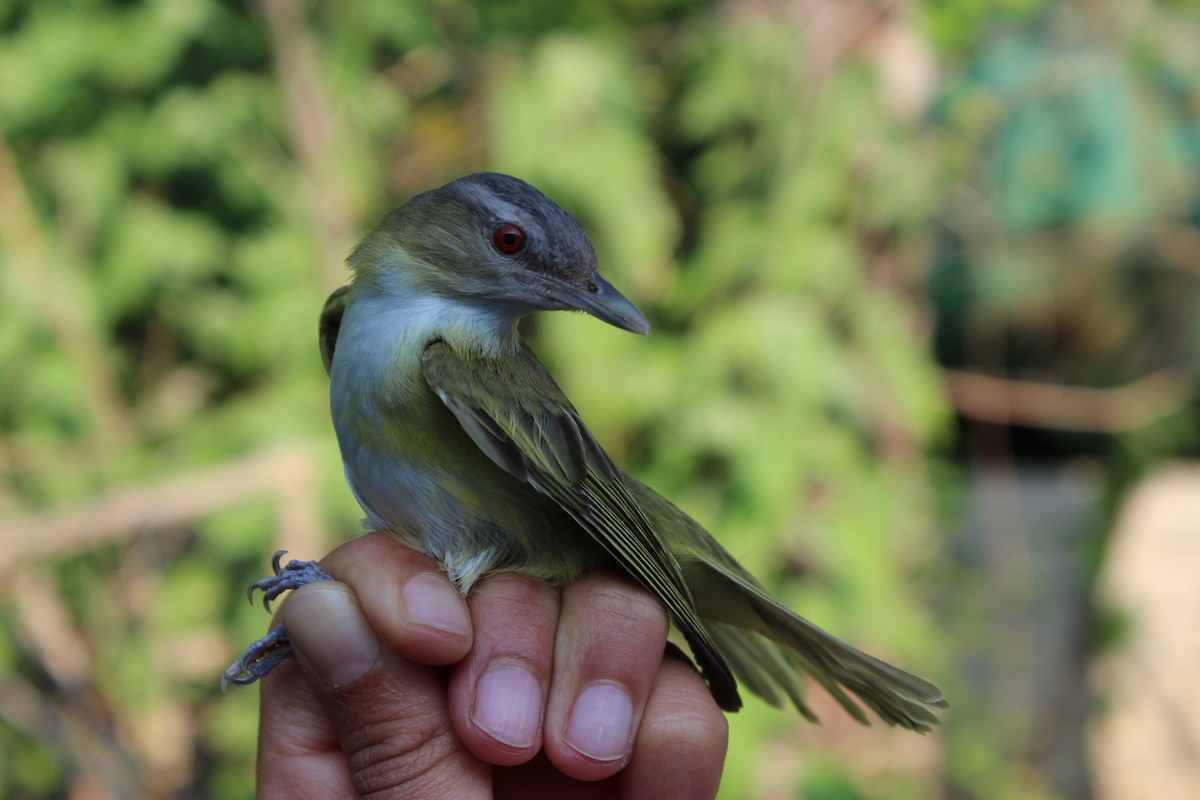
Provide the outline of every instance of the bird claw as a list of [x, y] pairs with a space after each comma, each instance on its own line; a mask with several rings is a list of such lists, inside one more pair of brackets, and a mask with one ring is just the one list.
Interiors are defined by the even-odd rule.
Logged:
[[[265, 636], [254, 642], [222, 675], [221, 686], [223, 694], [229, 685], [249, 685], [263, 678], [293, 653], [283, 625], [277, 625]], [[270, 603], [285, 592], [311, 583], [334, 580], [314, 561], [292, 560], [283, 566], [280, 561], [287, 551], [279, 550], [273, 556], [271, 564], [274, 575], [255, 581], [249, 586], [247, 592], [248, 600], [253, 603], [255, 590], [263, 591], [263, 606], [270, 613]]]
[[284, 626], [279, 624], [265, 636], [254, 642], [223, 674], [221, 681], [221, 692], [226, 693], [229, 684], [242, 686], [249, 685], [265, 677], [279, 664], [291, 656], [292, 650]]
[[279, 549], [272, 557], [272, 567], [274, 574], [251, 583], [247, 590], [247, 598], [252, 604], [255, 590], [263, 591], [263, 606], [270, 613], [270, 603], [286, 591], [319, 581], [334, 580], [314, 561], [291, 560], [286, 566], [281, 566], [281, 559], [288, 551]]

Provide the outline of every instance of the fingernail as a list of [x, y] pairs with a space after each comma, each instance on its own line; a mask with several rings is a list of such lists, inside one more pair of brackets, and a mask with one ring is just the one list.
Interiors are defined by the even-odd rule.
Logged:
[[610, 761], [624, 758], [629, 748], [633, 715], [632, 703], [626, 692], [614, 685], [599, 683], [586, 687], [575, 700], [565, 733], [565, 740], [573, 748], [585, 756], [598, 761]]
[[494, 667], [483, 674], [476, 684], [474, 704], [472, 710], [472, 720], [479, 728], [498, 741], [513, 747], [524, 749], [533, 746], [537, 741], [541, 721], [542, 697], [540, 684], [535, 676], [525, 668], [510, 665]]
[[466, 603], [454, 587], [439, 575], [427, 573], [412, 577], [404, 586], [403, 593], [407, 617], [412, 624], [433, 628], [455, 634], [467, 634], [471, 628]]
[[341, 688], [355, 681], [372, 668], [378, 659], [379, 645], [377, 638], [366, 622], [356, 600], [346, 588], [330, 584], [312, 584], [293, 594], [284, 607], [285, 624], [290, 641], [308, 663], [318, 679], [335, 688]]

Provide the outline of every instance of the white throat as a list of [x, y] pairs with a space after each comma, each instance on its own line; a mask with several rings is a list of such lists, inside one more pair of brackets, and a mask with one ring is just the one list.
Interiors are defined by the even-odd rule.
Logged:
[[[444, 340], [458, 351], [488, 357], [495, 357], [515, 349], [519, 341], [516, 331], [517, 322], [525, 310], [503, 301], [490, 302], [452, 297], [432, 292], [409, 279], [409, 267], [385, 263], [367, 280], [356, 280], [351, 302], [360, 326], [367, 327], [384, 341], [393, 340], [400, 346], [422, 348], [435, 337]], [[389, 258], [402, 259], [406, 256], [401, 252]]]

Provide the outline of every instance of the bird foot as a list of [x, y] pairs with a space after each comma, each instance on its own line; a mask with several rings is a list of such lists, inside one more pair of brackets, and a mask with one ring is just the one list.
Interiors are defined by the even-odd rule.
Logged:
[[270, 603], [286, 591], [320, 581], [330, 581], [334, 579], [314, 561], [291, 560], [287, 565], [281, 567], [281, 559], [288, 551], [280, 550], [274, 554], [271, 562], [274, 575], [265, 577], [250, 584], [247, 590], [247, 598], [252, 604], [255, 590], [263, 591], [263, 604], [266, 611], [270, 611]]
[[[231, 683], [237, 685], [249, 685], [263, 678], [293, 653], [283, 625], [277, 625], [265, 636], [254, 642], [224, 673], [221, 680], [221, 686], [223, 693]], [[287, 551], [281, 550], [275, 553], [272, 559], [272, 567], [274, 574], [254, 582], [248, 587], [247, 598], [253, 603], [255, 590], [262, 591], [264, 608], [269, 612], [271, 602], [287, 591], [315, 582], [334, 579], [314, 561], [293, 560], [281, 567], [281, 560]]]
[[223, 674], [221, 681], [222, 694], [226, 692], [229, 684], [242, 686], [249, 685], [265, 677], [278, 665], [292, 655], [292, 649], [283, 625], [277, 625], [265, 636], [252, 643], [247, 649]]

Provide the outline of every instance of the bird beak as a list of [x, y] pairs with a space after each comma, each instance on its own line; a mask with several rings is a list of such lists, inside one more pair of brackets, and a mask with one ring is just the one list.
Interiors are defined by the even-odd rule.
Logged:
[[552, 298], [571, 308], [585, 312], [609, 324], [627, 331], [647, 336], [650, 332], [650, 325], [641, 312], [613, 286], [594, 272], [591, 277], [578, 284], [555, 279], [545, 281], [550, 289]]
[[597, 273], [577, 283], [537, 272], [526, 272], [522, 277], [538, 287], [538, 291], [561, 306], [592, 314], [596, 318], [621, 329], [646, 336], [650, 336], [650, 324], [634, 304]]

